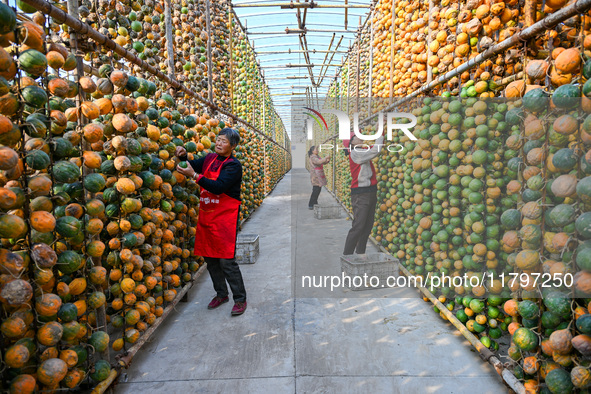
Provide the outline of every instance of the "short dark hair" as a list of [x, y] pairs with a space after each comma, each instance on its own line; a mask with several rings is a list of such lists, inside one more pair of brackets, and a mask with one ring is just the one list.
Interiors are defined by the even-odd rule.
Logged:
[[223, 128], [219, 133], [220, 136], [225, 135], [232, 146], [236, 146], [238, 145], [240, 141], [240, 137], [239, 133], [235, 130], [231, 128]]
[[308, 156], [311, 156], [312, 155], [314, 150], [317, 147], [315, 146], [311, 146], [308, 152]]

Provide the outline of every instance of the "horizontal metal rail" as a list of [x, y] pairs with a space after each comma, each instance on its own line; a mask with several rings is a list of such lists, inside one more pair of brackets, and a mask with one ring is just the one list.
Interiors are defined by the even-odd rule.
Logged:
[[[273, 64], [276, 62], [280, 62], [293, 61], [294, 59], [294, 57], [280, 57], [276, 58], [268, 59], [264, 61], [266, 65]], [[320, 54], [316, 54], [319, 56], [315, 56], [315, 60], [316, 59], [319, 61], [323, 60], [324, 56]]]
[[265, 80], [278, 80], [295, 79], [307, 79], [310, 77], [296, 77], [298, 78], [291, 77], [293, 78], [285, 77], [268, 77], [270, 78], [265, 78]]
[[247, 30], [247, 35], [261, 35], [282, 34], [296, 34], [319, 33], [357, 33], [357, 30], [341, 30], [319, 29], [291, 29], [287, 28], [283, 31], [260, 31], [254, 32]]
[[322, 8], [345, 9], [349, 9], [353, 8], [362, 9], [366, 9], [370, 7], [370, 5], [348, 4], [347, 5], [341, 4], [320, 4], [313, 2], [301, 3], [240, 3], [232, 5], [235, 8], [246, 8], [269, 7], [279, 7], [282, 9], [307, 9]]
[[[305, 35], [302, 34], [297, 36], [293, 35], [287, 35], [284, 33], [279, 32], [278, 34], [274, 34], [264, 33], [255, 34], [256, 37], [250, 37], [251, 40], [255, 40], [259, 43], [261, 40], [272, 39], [280, 39], [284, 40], [288, 38], [298, 38]], [[333, 34], [329, 33], [310, 33], [304, 37], [314, 38], [314, 39], [322, 37], [332, 37]], [[355, 37], [353, 35], [346, 38], [351, 39]], [[325, 43], [319, 44], [324, 46], [327, 44]], [[283, 45], [283, 43], [279, 44], [274, 45]], [[351, 35], [355, 33], [350, 33]]]
[[[285, 15], [285, 11], [272, 11], [270, 12], [261, 12], [245, 14], [241, 15], [241, 17], [267, 17], [271, 15]], [[315, 11], [314, 14], [315, 16], [320, 15], [325, 15], [342, 16], [342, 12], [333, 12], [319, 11]], [[353, 14], [349, 13], [350, 16], [361, 17], [365, 16], [367, 14]]]
[[[248, 30], [255, 29], [260, 29], [274, 27], [287, 27], [291, 25], [296, 26], [298, 26], [297, 22], [286, 22], [282, 24], [276, 24], [260, 25], [250, 26], [249, 25]], [[306, 26], [310, 26], [331, 27], [341, 27], [341, 25], [330, 24], [320, 23], [307, 23]]]
[[260, 68], [264, 69], [267, 68], [312, 68], [317, 66], [320, 67], [326, 66], [327, 67], [340, 67], [343, 65], [341, 64], [290, 64], [292, 63], [281, 66], [261, 66]]
[[259, 55], [266, 55], [287, 54], [302, 54], [307, 52], [313, 54], [317, 53], [321, 54], [330, 53], [338, 53], [345, 54], [349, 52], [345, 51], [335, 51], [321, 50], [311, 49], [307, 51], [303, 50], [298, 50], [276, 51], [257, 51], [256, 54]]
[[[281, 47], [292, 47], [296, 46], [299, 47], [300, 45], [299, 40], [296, 44], [296, 42], [292, 42], [280, 43]], [[258, 49], [267, 48], [277, 48], [279, 44], [266, 44], [264, 45], [258, 45], [257, 47]], [[326, 41], [325, 43], [315, 42], [308, 42], [308, 45], [312, 46], [313, 45], [322, 46], [326, 46]], [[347, 39], [351, 40], [351, 38], [347, 36]], [[289, 36], [290, 38], [293, 36]], [[286, 38], [285, 36], [282, 37]], [[312, 49], [309, 50], [312, 51]], [[312, 37], [315, 38], [317, 37]]]
[[282, 93], [272, 94], [270, 95], [274, 97], [277, 96], [291, 96], [302, 95], [306, 95], [309, 93], [305, 92], [293, 92], [291, 93]]
[[[258, 0], [242, 1], [238, 1], [234, 0], [233, 3], [236, 4], [246, 4], [261, 3], [265, 2], [269, 3], [273, 3], [274, 0]], [[323, 3], [334, 3], [341, 4], [343, 0], [322, 0]], [[365, 3], [367, 2], [357, 1], [350, 1], [345, 3], [353, 4], [364, 5], [367, 4]]]

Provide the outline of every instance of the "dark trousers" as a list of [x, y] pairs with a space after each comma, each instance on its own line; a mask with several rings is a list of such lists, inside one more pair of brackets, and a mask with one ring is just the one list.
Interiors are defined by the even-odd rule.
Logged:
[[354, 252], [358, 254], [364, 254], [366, 250], [366, 245], [373, 227], [375, 212], [377, 201], [377, 192], [370, 192], [368, 193], [351, 194], [351, 201], [353, 212], [353, 218], [352, 227], [348, 233], [343, 254], [350, 255]]
[[224, 298], [224, 297], [228, 296], [228, 288], [226, 282], [229, 284], [235, 302], [242, 302], [246, 301], [246, 292], [239, 266], [235, 259], [225, 259], [204, 257], [213, 285], [218, 297]]
[[322, 187], [320, 186], [313, 186], [313, 190], [310, 198], [308, 206], [311, 207], [312, 207], [317, 204], [318, 204], [318, 197], [322, 189]]

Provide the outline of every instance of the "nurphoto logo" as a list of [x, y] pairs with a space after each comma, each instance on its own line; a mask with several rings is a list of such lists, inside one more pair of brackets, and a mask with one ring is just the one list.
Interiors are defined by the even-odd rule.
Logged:
[[[410, 113], [400, 112], [388, 112], [386, 118], [386, 132], [387, 140], [392, 140], [393, 130], [400, 130], [409, 138], [415, 142], [417, 139], [410, 130], [417, 124], [417, 117]], [[326, 109], [321, 112], [332, 114], [336, 116], [338, 121], [339, 137], [340, 140], [347, 140], [350, 138], [351, 122], [346, 112], [338, 110]], [[383, 112], [378, 112], [378, 129], [376, 133], [372, 135], [365, 135], [360, 132], [359, 127], [359, 112], [353, 112], [353, 130], [356, 136], [362, 140], [374, 140], [383, 134], [384, 126], [384, 116]], [[312, 113], [304, 113], [310, 117], [307, 120], [307, 140], [313, 140], [313, 129], [314, 121], [322, 128], [328, 131], [328, 126], [326, 121], [320, 112], [308, 107], [303, 107]], [[392, 123], [399, 118], [406, 118], [410, 120], [410, 123]]]

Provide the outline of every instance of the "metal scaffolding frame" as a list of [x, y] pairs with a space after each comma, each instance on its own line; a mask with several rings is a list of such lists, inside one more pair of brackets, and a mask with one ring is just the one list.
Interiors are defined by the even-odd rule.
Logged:
[[313, 68], [318, 66], [321, 67], [340, 67], [343, 65], [341, 64], [320, 64], [310, 63], [298, 64], [294, 64], [288, 63], [290, 64], [283, 65], [261, 66], [260, 67], [261, 69], [265, 69], [286, 68]]
[[[274, 105], [281, 105], [294, 96], [306, 96], [310, 103], [319, 104], [319, 96], [328, 94], [329, 87], [326, 83], [339, 74], [345, 59], [349, 58], [351, 42], [358, 38], [370, 19], [370, 13], [376, 0], [365, 1], [335, 1], [331, 4], [327, 1], [320, 4], [313, 0], [271, 1], [255, 1], [232, 3], [231, 10], [253, 50], [262, 75], [267, 76], [262, 80], [271, 82], [269, 87]], [[259, 23], [249, 27], [248, 18], [264, 17], [268, 18], [275, 14], [284, 16], [287, 10], [294, 10], [295, 20], [281, 23]], [[329, 25], [317, 21], [325, 15], [344, 16], [343, 25], [335, 25], [334, 19]], [[238, 8], [262, 8], [260, 12], [236, 14]], [[306, 80], [306, 84], [310, 84], [308, 89], [293, 84], [294, 80]], [[359, 26], [353, 26], [349, 23], [352, 17], [359, 17]], [[316, 38], [330, 37], [330, 41], [322, 43], [312, 41]], [[306, 90], [306, 92], [291, 92], [295, 94], [285, 94], [289, 89]], [[343, 47], [344, 38], [349, 38], [349, 49]], [[279, 44], [267, 44], [264, 42], [276, 42], [277, 37], [283, 41]], [[365, 14], [351, 13], [356, 10], [367, 10]], [[285, 30], [268, 30], [268, 28], [285, 27]], [[338, 12], [325, 12], [326, 9], [338, 9]], [[293, 75], [286, 75], [291, 73], [285, 69], [294, 69]], [[279, 7], [281, 11], [272, 11], [273, 7]], [[339, 58], [334, 59], [337, 54], [344, 55]], [[288, 57], [274, 55], [297, 55]], [[291, 120], [283, 118], [288, 125]], [[265, 45], [254, 45], [254, 41]], [[328, 72], [336, 67], [335, 72]], [[309, 18], [308, 13], [314, 17]]]
[[324, 29], [306, 29], [308, 28], [300, 29], [291, 29], [287, 28], [283, 31], [265, 31], [257, 32], [247, 31], [247, 35], [275, 35], [296, 34], [319, 33], [356, 33], [356, 30], [346, 30]]
[[[258, 57], [259, 56], [265, 55], [286, 54], [301, 54], [305, 52], [301, 50], [288, 50], [286, 51], [261, 51], [257, 52]], [[347, 51], [327, 50], [319, 50], [313, 49], [308, 52], [315, 54], [318, 53], [320, 54], [325, 53], [331, 53], [338, 54], [336, 53], [344, 54], [348, 53]]]
[[240, 3], [232, 5], [235, 8], [247, 8], [270, 7], [279, 7], [282, 9], [308, 9], [321, 8], [325, 9], [329, 8], [340, 9], [349, 9], [353, 8], [360, 9], [360, 8], [364, 9], [369, 7], [365, 5], [355, 4], [320, 4], [310, 1], [311, 2], [299, 3], [301, 2], [293, 3], [295, 2], [285, 3]]

